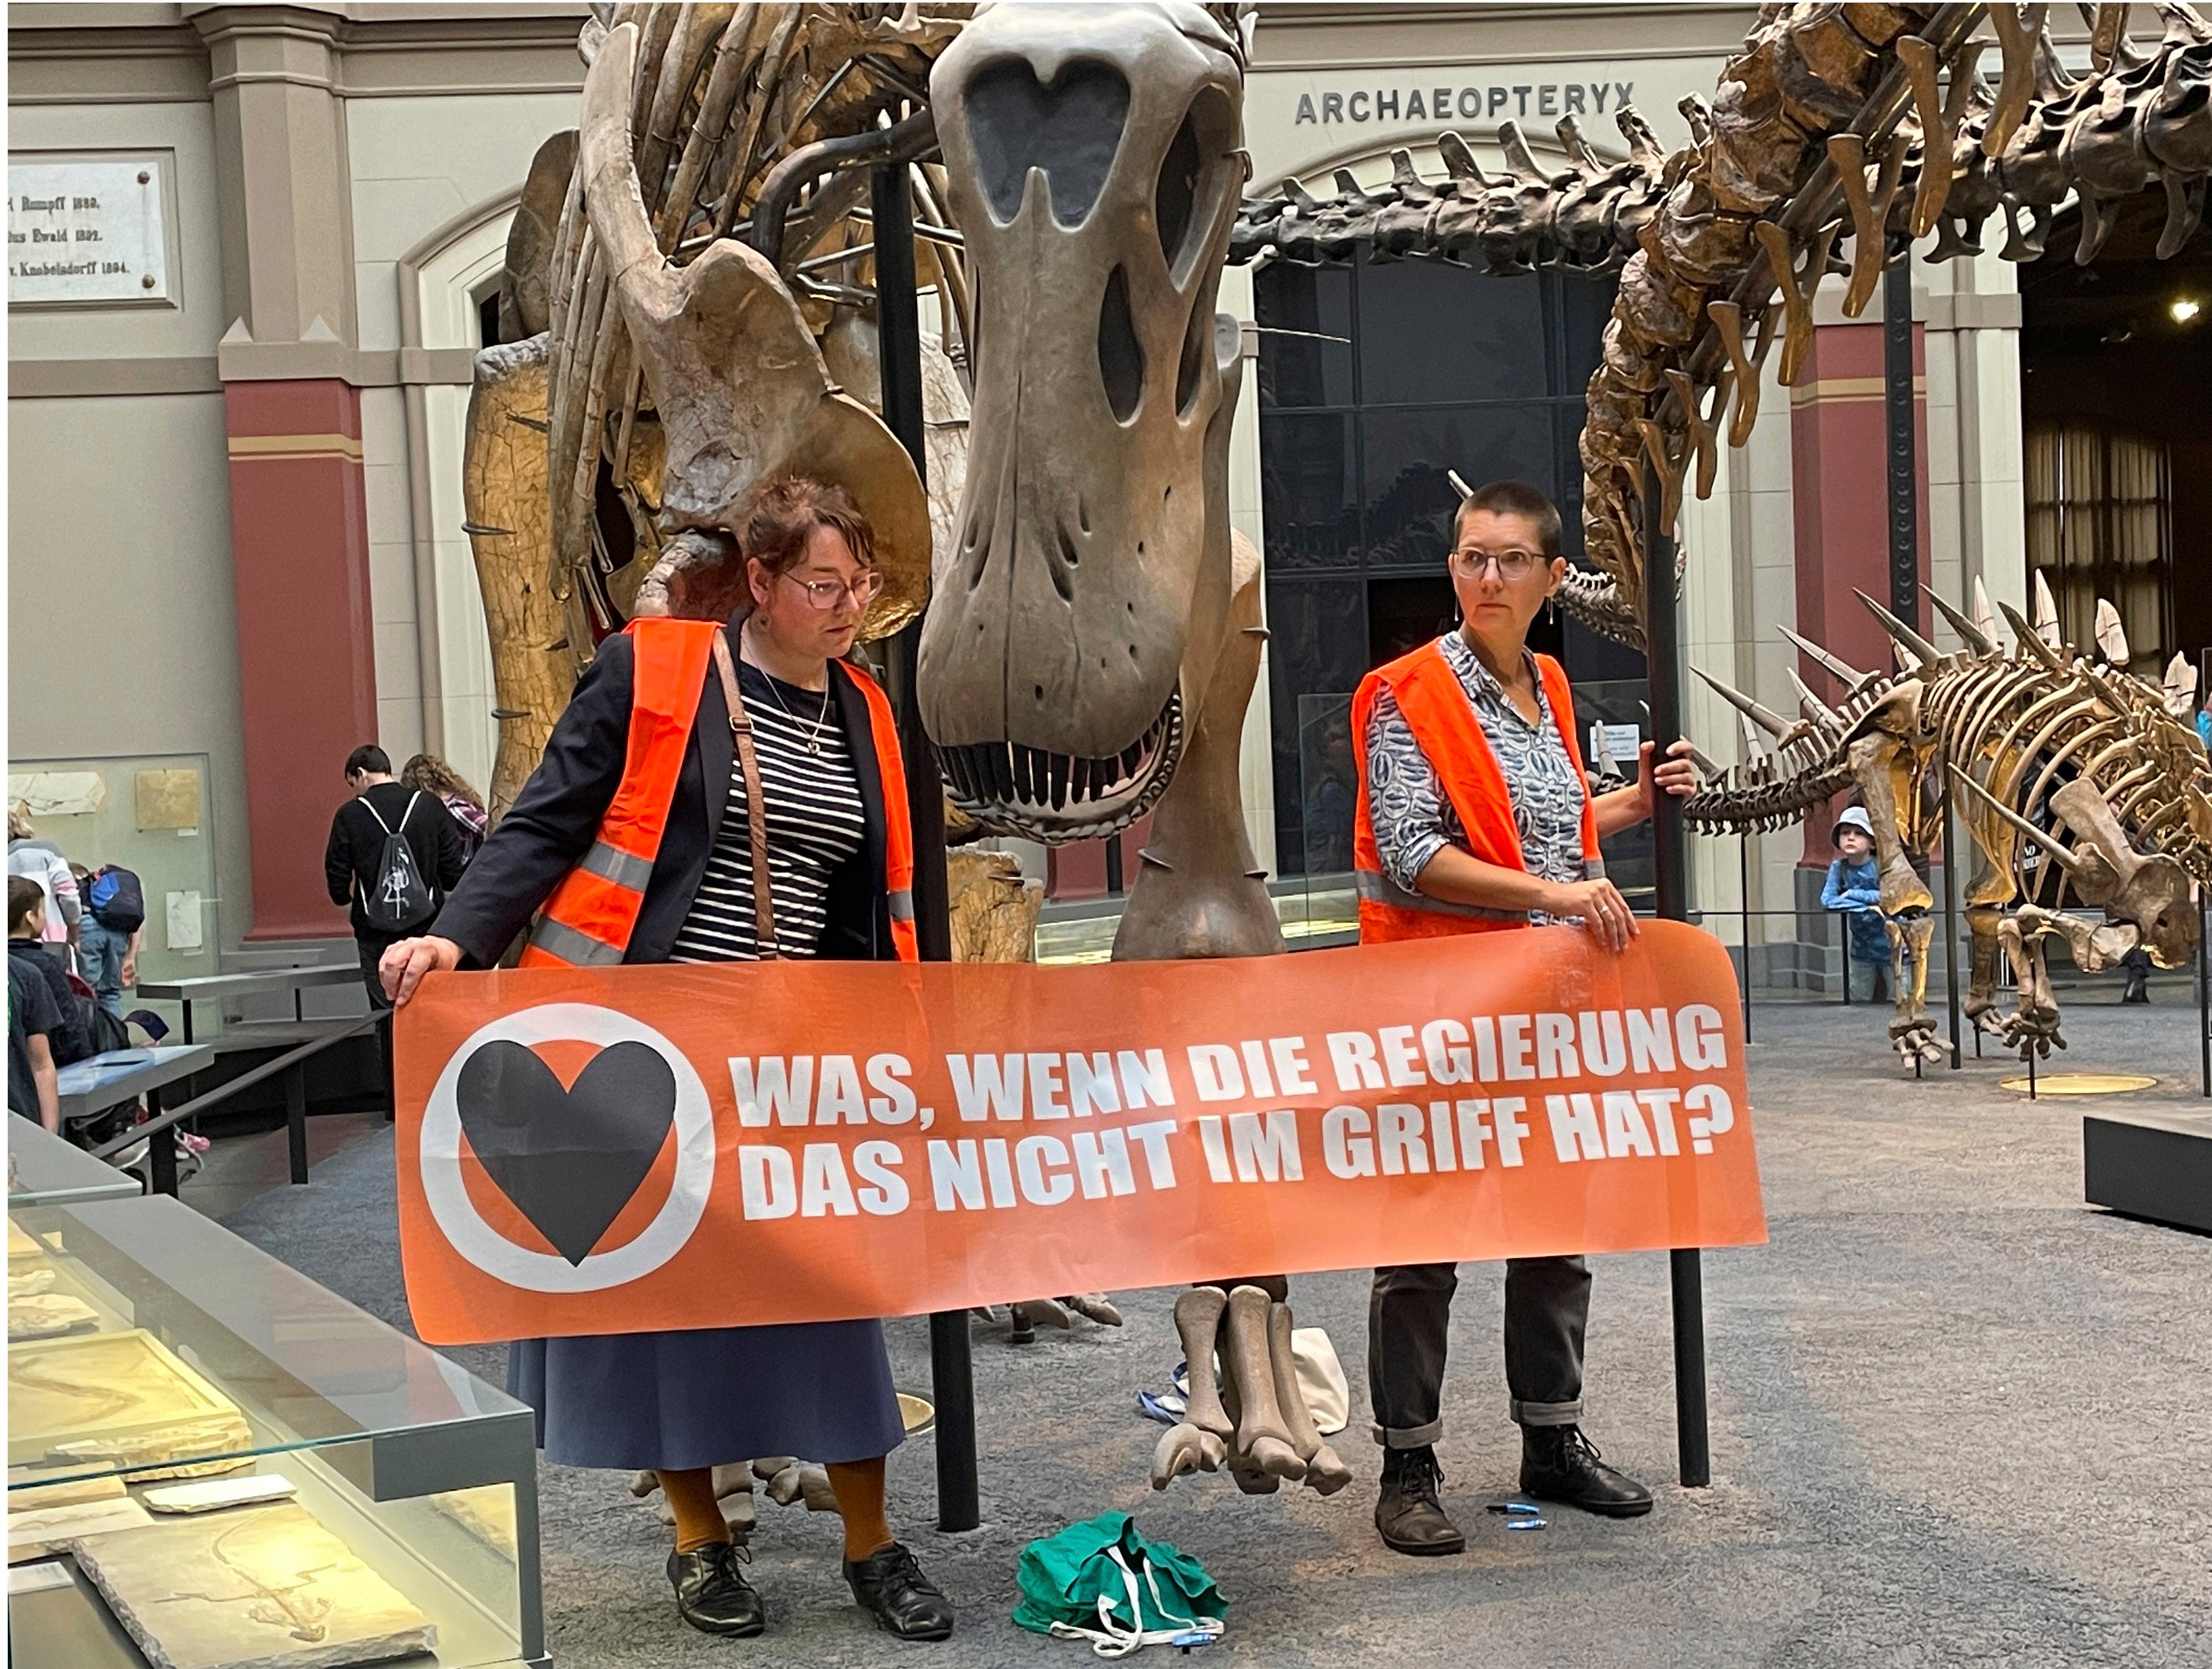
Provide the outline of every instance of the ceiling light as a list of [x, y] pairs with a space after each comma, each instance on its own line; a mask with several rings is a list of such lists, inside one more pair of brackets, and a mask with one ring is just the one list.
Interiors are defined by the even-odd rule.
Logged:
[[2172, 319], [2179, 324], [2186, 324], [2197, 319], [2201, 311], [2202, 303], [2195, 298], [2183, 297], [2175, 299], [2170, 305], [2169, 311]]

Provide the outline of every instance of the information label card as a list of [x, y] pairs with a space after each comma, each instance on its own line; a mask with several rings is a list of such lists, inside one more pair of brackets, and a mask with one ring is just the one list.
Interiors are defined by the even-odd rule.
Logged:
[[11, 306], [169, 300], [170, 291], [161, 161], [150, 157], [117, 160], [9, 160], [9, 298]]

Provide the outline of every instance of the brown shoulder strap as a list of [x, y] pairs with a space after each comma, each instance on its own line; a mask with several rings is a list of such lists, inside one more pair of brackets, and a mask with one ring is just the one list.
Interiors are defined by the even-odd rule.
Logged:
[[779, 951], [770, 884], [769, 861], [762, 780], [749, 717], [743, 703], [726, 633], [717, 629], [713, 643], [714, 658], [722, 685], [734, 747], [745, 793], [751, 853], [751, 869], [758, 952], [762, 960], [777, 959]]

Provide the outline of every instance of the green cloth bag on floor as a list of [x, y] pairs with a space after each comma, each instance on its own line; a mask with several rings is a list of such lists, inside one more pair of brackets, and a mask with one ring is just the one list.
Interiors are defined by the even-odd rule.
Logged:
[[1031, 1542], [1021, 1555], [1018, 1575], [1022, 1599], [1012, 1615], [1017, 1625], [1055, 1637], [1089, 1639], [1098, 1656], [1114, 1658], [1194, 1633], [1217, 1638], [1224, 1630], [1226, 1604], [1213, 1581], [1199, 1563], [1170, 1544], [1148, 1542], [1138, 1533], [1128, 1514], [1115, 1510]]

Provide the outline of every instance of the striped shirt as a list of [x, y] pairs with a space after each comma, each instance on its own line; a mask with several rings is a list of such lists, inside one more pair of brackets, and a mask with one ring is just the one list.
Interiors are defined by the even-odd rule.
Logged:
[[[1585, 788], [1569, 756], [1539, 677], [1535, 679], [1540, 721], [1532, 725], [1459, 633], [1452, 631], [1437, 642], [1466, 694], [1506, 781], [1525, 864], [1530, 874], [1556, 883], [1588, 879], [1581, 839]], [[1380, 691], [1371, 713], [1367, 739], [1370, 816], [1380, 861], [1392, 881], [1407, 891], [1418, 891], [1416, 877], [1445, 845], [1466, 848], [1466, 835], [1443, 785], [1387, 687]], [[1544, 925], [1556, 919], [1532, 910], [1531, 924]]]
[[[760, 765], [778, 950], [785, 957], [814, 957], [827, 922], [829, 883], [835, 870], [862, 849], [866, 831], [856, 770], [836, 703], [830, 695], [772, 679], [753, 665], [740, 662], [737, 670]], [[748, 803], [734, 749], [723, 818], [696, 898], [669, 954], [671, 962], [758, 961]]]

